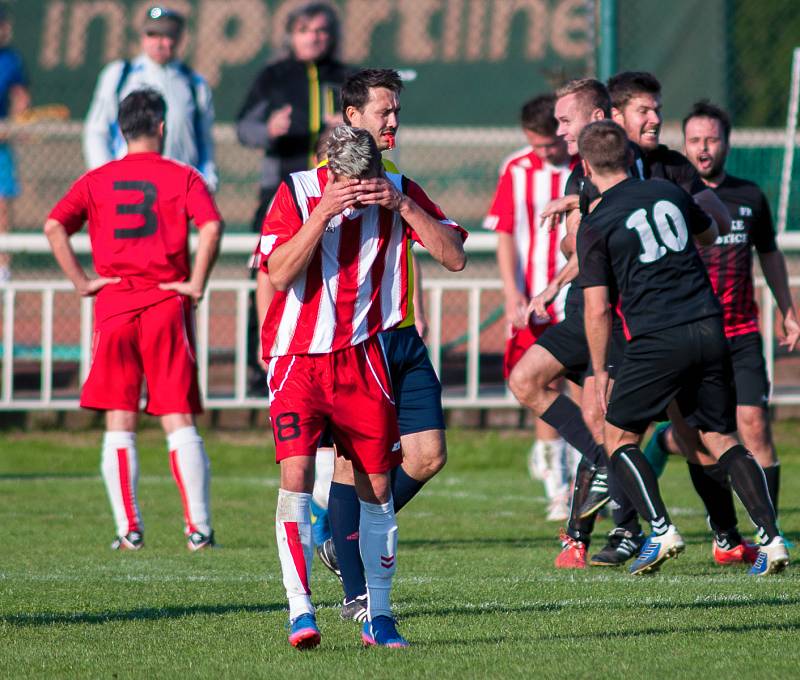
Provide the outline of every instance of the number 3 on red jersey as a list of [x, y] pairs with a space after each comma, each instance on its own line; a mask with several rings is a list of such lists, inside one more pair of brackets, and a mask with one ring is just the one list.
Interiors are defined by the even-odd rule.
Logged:
[[156, 232], [158, 224], [157, 215], [152, 209], [157, 199], [157, 186], [150, 181], [115, 181], [112, 188], [116, 191], [138, 191], [142, 193], [144, 200], [140, 203], [117, 203], [116, 208], [116, 215], [123, 215], [138, 214], [144, 216], [144, 225], [133, 228], [116, 228], [113, 235], [117, 239], [124, 239], [141, 238], [152, 235]]

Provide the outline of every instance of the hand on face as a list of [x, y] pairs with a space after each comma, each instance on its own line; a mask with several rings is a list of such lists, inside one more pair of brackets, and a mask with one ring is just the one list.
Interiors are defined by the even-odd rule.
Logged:
[[399, 191], [393, 183], [384, 177], [379, 177], [370, 179], [361, 179], [359, 187], [360, 193], [357, 198], [358, 203], [362, 205], [379, 205], [390, 210], [399, 211], [405, 196]]
[[328, 220], [340, 214], [348, 208], [355, 206], [358, 196], [361, 191], [359, 179], [334, 178], [327, 183], [324, 190], [320, 201], [314, 211], [320, 211], [323, 217]]

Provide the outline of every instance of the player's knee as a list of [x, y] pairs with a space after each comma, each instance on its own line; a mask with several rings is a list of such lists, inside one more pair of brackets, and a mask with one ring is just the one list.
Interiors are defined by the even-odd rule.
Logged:
[[445, 465], [447, 461], [447, 455], [446, 448], [437, 448], [430, 451], [421, 462], [421, 471], [423, 474], [425, 479], [429, 479], [438, 473]]
[[447, 449], [445, 436], [443, 430], [429, 430], [421, 432], [403, 435], [401, 439], [403, 450], [403, 467], [407, 473], [417, 480], [426, 481], [432, 477], [442, 469], [447, 461]]
[[314, 480], [314, 459], [306, 456], [297, 456], [283, 459], [280, 464], [280, 482], [281, 488], [287, 491], [302, 493], [312, 493]]
[[738, 427], [742, 436], [749, 439], [768, 440], [769, 428], [767, 417], [767, 412], [763, 409], [754, 407], [750, 408], [740, 408], [737, 414]]
[[526, 370], [519, 363], [512, 371], [509, 377], [509, 387], [517, 399], [521, 402], [531, 406], [535, 405], [538, 396], [542, 389], [546, 384], [540, 380], [536, 371]]
[[582, 416], [587, 427], [596, 439], [603, 437], [604, 427], [604, 419], [603, 414], [598, 405], [590, 400], [585, 400], [581, 406]]

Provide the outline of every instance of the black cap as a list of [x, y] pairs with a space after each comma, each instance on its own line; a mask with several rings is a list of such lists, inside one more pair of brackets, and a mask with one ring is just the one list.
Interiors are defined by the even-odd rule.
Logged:
[[145, 21], [142, 29], [145, 34], [151, 34], [166, 35], [175, 39], [179, 38], [184, 28], [185, 20], [183, 16], [174, 10], [159, 6], [155, 6], [148, 9]]

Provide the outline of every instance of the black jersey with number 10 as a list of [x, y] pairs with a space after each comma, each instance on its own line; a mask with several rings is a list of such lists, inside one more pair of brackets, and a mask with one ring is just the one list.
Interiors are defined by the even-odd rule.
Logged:
[[583, 219], [577, 240], [580, 273], [576, 284], [581, 287], [609, 286], [612, 297], [618, 296], [623, 317], [629, 337], [633, 338], [721, 313], [721, 307], [711, 287], [706, 270], [691, 237], [708, 229], [711, 223], [709, 218], [683, 189], [668, 181], [626, 179], [603, 193], [601, 201], [590, 214]]

